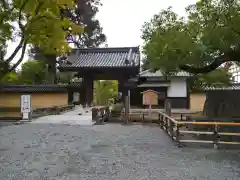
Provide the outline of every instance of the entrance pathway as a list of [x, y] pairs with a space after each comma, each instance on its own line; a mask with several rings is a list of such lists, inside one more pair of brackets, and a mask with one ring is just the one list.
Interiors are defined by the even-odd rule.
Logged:
[[[91, 108], [83, 108], [80, 106], [76, 106], [74, 110], [58, 115], [51, 115], [38, 118], [32, 121], [31, 123], [51, 123], [66, 124], [70, 124], [75, 125], [73, 124], [80, 125], [93, 125], [92, 118]], [[81, 113], [83, 115], [78, 115]]]
[[175, 145], [158, 126], [150, 125], [152, 126], [132, 125], [125, 126], [118, 124], [108, 124], [100, 126], [85, 126], [57, 124], [45, 124], [35, 123], [0, 127], [0, 179], [3, 180], [102, 180], [203, 180], [235, 180], [240, 179], [240, 156], [238, 151], [217, 151], [213, 149], [203, 149], [177, 148]]

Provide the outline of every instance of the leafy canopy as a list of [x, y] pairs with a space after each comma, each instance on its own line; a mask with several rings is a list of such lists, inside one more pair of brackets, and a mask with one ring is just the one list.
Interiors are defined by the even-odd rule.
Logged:
[[[232, 55], [232, 52], [240, 52], [240, 0], [201, 0], [194, 4], [186, 8], [188, 16], [187, 19], [179, 16], [169, 8], [160, 12], [159, 14], [155, 15], [151, 21], [146, 23], [143, 27], [142, 34], [145, 43], [144, 46], [144, 52], [147, 58], [150, 62], [151, 69], [160, 69], [167, 73], [178, 71], [181, 64], [192, 64], [197, 67], [205, 66], [212, 62], [217, 57], [223, 54], [226, 55]], [[233, 55], [228, 57], [233, 61]]]
[[20, 71], [16, 72], [10, 72], [5, 75], [0, 81], [0, 83], [7, 84], [44, 84], [46, 80], [46, 74], [47, 76], [46, 69], [43, 63], [39, 61], [33, 60], [29, 60], [22, 64], [21, 69]]
[[23, 63], [21, 67], [21, 71], [19, 73], [19, 81], [24, 84], [42, 84], [46, 81], [46, 77], [47, 73], [46, 72], [46, 68], [45, 68], [43, 63], [39, 61], [33, 60], [29, 60], [24, 63]]
[[[76, 4], [74, 0], [1, 0], [0, 3], [0, 48], [5, 51], [6, 45], [7, 40], [13, 40], [17, 37], [20, 37], [20, 41], [18, 45], [14, 51], [9, 57], [4, 59], [5, 63], [10, 64], [10, 63], [19, 51], [21, 51], [21, 56], [17, 62], [17, 63], [11, 66], [10, 70], [14, 69], [20, 64], [23, 59], [27, 44], [31, 44], [36, 45], [42, 50], [47, 53], [51, 53], [59, 55], [63, 54], [70, 50], [70, 48], [68, 44], [65, 40], [69, 32], [75, 34], [83, 31], [83, 28], [70, 21], [69, 19], [62, 16], [62, 12], [67, 9], [70, 10], [74, 8]], [[1, 69], [2, 71], [7, 69]]]

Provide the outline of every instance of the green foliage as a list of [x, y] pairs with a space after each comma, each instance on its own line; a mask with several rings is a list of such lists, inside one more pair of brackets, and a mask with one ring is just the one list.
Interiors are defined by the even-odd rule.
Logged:
[[[68, 44], [65, 40], [67, 35], [70, 33], [74, 34], [82, 32], [83, 28], [70, 21], [69, 19], [62, 17], [62, 11], [67, 9], [68, 10], [75, 8], [75, 0], [11, 0], [13, 1], [5, 0], [0, 0], [0, 43], [4, 47], [0, 47], [4, 49], [7, 40], [13, 40], [16, 36], [20, 36], [20, 42], [12, 54], [5, 61], [9, 64], [20, 50], [21, 52], [21, 56], [17, 62], [9, 70], [14, 70], [21, 62], [26, 49], [27, 44], [31, 44], [40, 47], [40, 49], [46, 53], [60, 55], [67, 52], [71, 49]], [[18, 23], [18, 28], [14, 27], [14, 22]]]
[[142, 37], [145, 41], [144, 47], [144, 52], [147, 58], [150, 62], [150, 67], [153, 69], [160, 69], [167, 74], [178, 70], [177, 68], [180, 63], [188, 63], [192, 61], [196, 61], [196, 59], [192, 60], [190, 57], [194, 56], [193, 52], [197, 52], [198, 48], [193, 42], [196, 41], [196, 38], [189, 35], [187, 26], [183, 19], [173, 12], [171, 8], [166, 9], [168, 10], [162, 10], [159, 14], [155, 15], [153, 19], [149, 22], [145, 23], [143, 29], [143, 33]]
[[198, 36], [199, 40], [205, 47], [208, 53], [221, 54], [229, 51], [233, 49], [239, 50], [240, 40], [240, 11], [239, 13], [240, 5], [240, 0], [232, 0], [228, 1], [224, 0], [202, 0], [191, 6], [187, 8], [189, 16], [188, 17], [189, 19], [188, 24], [192, 31]]
[[46, 70], [43, 63], [39, 61], [34, 60], [30, 60], [22, 64], [22, 66], [21, 70], [19, 74], [19, 81], [24, 84], [44, 84], [44, 83], [46, 80]]
[[[98, 12], [98, 8], [101, 4], [100, 5], [100, 0], [79, 0], [77, 1], [76, 2], [76, 6], [72, 9], [66, 9], [62, 11], [62, 15], [63, 17], [80, 26], [84, 25], [84, 32], [72, 33], [68, 30], [70, 29], [65, 29], [65, 33], [67, 34], [66, 38], [66, 42], [79, 48], [90, 47], [98, 47], [98, 46], [106, 41], [106, 36], [103, 34], [102, 29], [99, 22], [95, 17], [96, 13]], [[49, 64], [55, 61], [50, 58], [47, 58], [46, 52], [42, 51], [38, 46], [34, 45], [31, 49], [30, 52], [30, 56], [34, 59], [45, 61], [46, 64]], [[66, 83], [68, 81], [73, 77], [69, 77], [70, 73], [66, 73], [62, 74], [57, 74], [58, 78], [61, 82], [65, 82]], [[53, 83], [53, 80], [56, 75], [53, 68], [49, 70], [49, 83]]]
[[44, 65], [42, 62], [34, 60], [29, 60], [22, 64], [21, 71], [15, 72], [11, 72], [7, 73], [4, 77], [0, 82], [4, 84], [44, 84], [46, 81], [46, 68], [45, 70]]
[[191, 80], [190, 81], [190, 87], [191, 91], [199, 91], [203, 90], [203, 87], [206, 86], [211, 86], [213, 84], [226, 85], [224, 86], [230, 85], [231, 81], [232, 74], [223, 69], [216, 69], [216, 70], [207, 74], [203, 74], [198, 76], [199, 77], [194, 78]]
[[99, 105], [104, 105], [108, 104], [108, 100], [111, 98], [117, 97], [118, 88], [118, 84], [117, 81], [95, 81], [94, 84], [94, 104]]
[[144, 51], [153, 69], [161, 69], [167, 73], [168, 72], [176, 71], [179, 64], [189, 63], [198, 66], [204, 65], [212, 61], [210, 60], [217, 55], [227, 52], [232, 49], [238, 49], [240, 44], [240, 12], [239, 14], [240, 2], [237, 0], [228, 1], [220, 0], [202, 0], [187, 8], [188, 20], [185, 20], [181, 17], [180, 17], [169, 8], [160, 12], [159, 14], [155, 15], [151, 21], [146, 23], [143, 27], [143, 34], [142, 36], [145, 42]]
[[[198, 68], [209, 64], [213, 58], [222, 54], [226, 54], [231, 51], [240, 51], [240, 0], [234, 0], [229, 1], [223, 0], [201, 0], [196, 3], [186, 8], [188, 16], [187, 19], [179, 16], [170, 8], [163, 10], [158, 14], [153, 17], [151, 21], [144, 24], [142, 31], [142, 37], [144, 41], [144, 53], [147, 59], [147, 62], [153, 70], [159, 69], [167, 74], [171, 74], [172, 72], [179, 71], [178, 67], [183, 64], [191, 64]], [[219, 82], [228, 83], [230, 82], [230, 75], [218, 69], [217, 72], [211, 73], [203, 76], [199, 76], [199, 85], [203, 80], [206, 84]]]
[[18, 84], [19, 83], [18, 74], [19, 73], [11, 72], [9, 73], [0, 80], [0, 84]]
[[71, 82], [71, 81], [74, 77], [74, 73], [70, 72], [58, 72], [57, 75], [58, 79], [58, 83], [67, 83]]

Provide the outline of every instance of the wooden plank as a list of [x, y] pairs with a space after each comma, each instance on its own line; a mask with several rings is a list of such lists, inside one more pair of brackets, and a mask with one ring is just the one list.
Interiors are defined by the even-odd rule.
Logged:
[[223, 132], [219, 132], [218, 135], [232, 136], [240, 136], [240, 133], [235, 133]]
[[212, 124], [212, 126], [216, 125], [221, 126], [240, 126], [240, 123], [230, 122], [199, 122], [183, 121], [177, 121], [176, 123], [180, 125], [207, 125], [211, 126]]
[[211, 141], [197, 140], [179, 140], [180, 142], [187, 143], [203, 143], [212, 144], [215, 142]]
[[163, 116], [170, 120], [171, 121], [176, 124], [179, 122], [177, 121], [164, 113], [159, 111], [158, 113]]
[[213, 132], [209, 132], [199, 131], [188, 131], [180, 130], [179, 132], [183, 134], [205, 134], [210, 135], [215, 134]]
[[240, 142], [233, 142], [223, 141], [219, 141], [218, 144], [225, 144], [236, 145], [240, 145]]

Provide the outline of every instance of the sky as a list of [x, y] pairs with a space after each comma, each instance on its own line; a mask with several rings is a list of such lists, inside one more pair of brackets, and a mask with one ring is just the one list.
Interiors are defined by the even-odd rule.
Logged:
[[[100, 22], [103, 28], [103, 32], [106, 34], [108, 47], [120, 47], [141, 46], [143, 43], [141, 39], [141, 29], [144, 22], [149, 21], [154, 16], [152, 15], [159, 13], [163, 9], [167, 8], [171, 5], [175, 12], [182, 16], [185, 16], [185, 7], [196, 2], [196, 0], [101, 0], [103, 5], [99, 8], [99, 11], [96, 17]], [[15, 42], [11, 42], [8, 47], [7, 56], [11, 54], [17, 45], [17, 41]], [[24, 59], [28, 59], [27, 52]], [[16, 58], [17, 60], [20, 55], [18, 54]]]
[[141, 29], [144, 22], [149, 21], [154, 16], [152, 15], [159, 13], [163, 9], [167, 8], [171, 5], [175, 12], [182, 16], [186, 15], [185, 11], [185, 7], [196, 2], [196, 0], [102, 0], [103, 6], [98, 10], [100, 10], [96, 17], [100, 20], [103, 30], [107, 37], [107, 42], [109, 47], [128, 46], [137, 46], [142, 45], [141, 34]]

